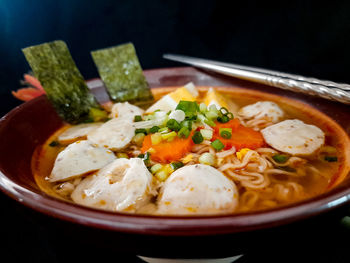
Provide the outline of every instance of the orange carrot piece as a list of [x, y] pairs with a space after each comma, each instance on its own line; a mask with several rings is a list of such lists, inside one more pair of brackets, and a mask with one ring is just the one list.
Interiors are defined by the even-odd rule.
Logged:
[[219, 134], [220, 127], [221, 128], [231, 128], [233, 132], [234, 131], [238, 129], [237, 128], [240, 126], [240, 122], [239, 119], [233, 119], [226, 123], [222, 123], [218, 122], [214, 123], [217, 125], [214, 127], [213, 126], [215, 133]]
[[16, 91], [12, 91], [12, 95], [18, 99], [24, 101], [28, 101], [35, 98], [36, 97], [40, 96], [46, 93], [42, 90], [41, 90], [34, 88], [28, 87], [30, 88], [22, 88]]
[[152, 146], [151, 135], [147, 135], [143, 141], [143, 145], [141, 149], [142, 153], [147, 152], [151, 147], [156, 151], [150, 155], [152, 160], [164, 163], [178, 160], [185, 156], [191, 149], [193, 145], [192, 137], [191, 135], [185, 139], [176, 137], [173, 141], [169, 142], [165, 141]]
[[27, 83], [40, 90], [44, 90], [39, 80], [35, 78], [35, 77], [28, 74], [24, 74], [24, 79]]
[[[238, 150], [245, 148], [255, 149], [263, 146], [265, 143], [261, 133], [250, 128], [245, 127], [241, 125], [238, 119], [234, 119], [227, 123], [218, 123], [214, 128], [215, 131], [212, 140], [218, 139], [225, 145], [225, 149], [229, 149], [233, 146]], [[219, 131], [220, 128], [232, 128], [232, 137], [229, 139], [225, 139], [220, 136]]]

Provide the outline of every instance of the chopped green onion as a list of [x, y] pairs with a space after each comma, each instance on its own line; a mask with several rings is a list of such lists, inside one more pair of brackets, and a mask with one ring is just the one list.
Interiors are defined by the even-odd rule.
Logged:
[[172, 132], [164, 134], [161, 135], [161, 136], [163, 140], [170, 140], [174, 139], [177, 135], [178, 134], [174, 131], [172, 131]]
[[61, 144], [57, 141], [53, 141], [48, 145], [51, 147], [55, 147], [60, 145]]
[[147, 151], [144, 155], [143, 160], [146, 166], [149, 166], [150, 164], [150, 155], [152, 155], [148, 152]]
[[205, 115], [208, 119], [212, 120], [217, 118], [218, 116], [217, 112], [212, 111], [208, 111]]
[[196, 144], [198, 144], [202, 143], [204, 139], [202, 135], [199, 131], [196, 131], [192, 137], [192, 141]]
[[204, 104], [203, 102], [199, 104], [199, 110], [203, 113], [207, 111], [207, 107], [205, 103]]
[[214, 122], [211, 120], [206, 118], [204, 121], [204, 123], [208, 124], [209, 126], [214, 127], [216, 126], [215, 122]]
[[276, 154], [272, 156], [273, 160], [277, 162], [278, 163], [284, 163], [290, 158], [286, 155], [282, 154]]
[[162, 169], [164, 167], [160, 164], [158, 163], [154, 165], [153, 165], [150, 170], [151, 170], [152, 174], [154, 174]]
[[185, 120], [180, 123], [181, 127], [186, 127], [190, 132], [192, 129], [192, 121], [188, 120]]
[[227, 115], [229, 112], [227, 108], [223, 107], [222, 108], [221, 106], [220, 111], [223, 115]]
[[185, 165], [181, 162], [172, 162], [170, 165], [173, 170], [177, 170], [177, 169], [182, 167]]
[[162, 140], [162, 135], [160, 133], [156, 133], [151, 135], [151, 139], [152, 145], [156, 145], [160, 143]]
[[108, 115], [106, 111], [96, 108], [90, 108], [89, 113], [89, 119], [92, 119], [94, 123], [95, 122], [103, 121], [108, 118]]
[[164, 181], [168, 178], [169, 174], [165, 169], [162, 169], [156, 173], [155, 176], [159, 181]]
[[117, 153], [116, 156], [117, 154], [117, 158], [124, 158], [128, 159], [129, 158], [128, 154], [124, 153]]
[[230, 139], [232, 136], [232, 128], [220, 128], [219, 131], [220, 136], [225, 139]]
[[225, 147], [223, 143], [218, 139], [217, 139], [211, 143], [211, 145], [216, 151], [220, 151], [221, 150]]
[[195, 116], [199, 110], [199, 106], [197, 102], [193, 101], [183, 101], [181, 100], [178, 105], [177, 104], [176, 110], [181, 110], [185, 112], [185, 116], [191, 118]]
[[190, 130], [186, 127], [182, 127], [178, 133], [178, 137], [183, 138], [188, 138], [188, 137], [190, 134]]
[[218, 115], [219, 111], [216, 106], [217, 105], [213, 104], [209, 106], [209, 111], [216, 112]]
[[213, 135], [213, 131], [208, 129], [201, 129], [200, 132], [204, 139], [209, 140], [211, 140]]
[[170, 119], [167, 123], [166, 126], [171, 130], [175, 131], [179, 131], [181, 127], [179, 123], [174, 119]]
[[142, 146], [143, 141], [145, 137], [145, 134], [143, 133], [138, 133], [132, 138], [132, 142], [139, 146]]
[[136, 157], [140, 158], [144, 158], [144, 154], [140, 154]]
[[325, 161], [330, 162], [337, 162], [338, 160], [339, 159], [335, 156], [325, 156], [324, 159]]
[[169, 128], [168, 127], [164, 127], [160, 129], [157, 131], [160, 133], [168, 133], [169, 132]]
[[203, 153], [199, 158], [199, 162], [202, 164], [211, 165], [215, 165], [215, 156], [213, 154], [209, 153]]
[[230, 120], [228, 116], [224, 115], [223, 116], [219, 116], [217, 119], [218, 122], [222, 123], [226, 123]]
[[138, 122], [142, 121], [142, 116], [140, 115], [135, 115], [134, 118], [134, 122]]
[[229, 111], [226, 115], [230, 120], [234, 119], [234, 115], [230, 112]]
[[143, 128], [140, 128], [135, 130], [135, 134], [141, 133], [145, 133], [143, 134], [147, 135], [147, 130]]
[[159, 131], [160, 127], [156, 126], [154, 126], [150, 128], [149, 132], [151, 133], [155, 133]]

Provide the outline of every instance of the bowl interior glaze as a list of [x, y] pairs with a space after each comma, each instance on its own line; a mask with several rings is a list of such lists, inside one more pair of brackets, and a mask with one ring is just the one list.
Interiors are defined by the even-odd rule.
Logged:
[[[65, 202], [49, 196], [41, 191], [35, 183], [31, 171], [31, 158], [36, 147], [40, 145], [56, 130], [63, 124], [45, 96], [41, 96], [14, 109], [0, 120], [0, 189], [13, 198], [36, 210], [54, 217], [89, 226], [110, 230], [129, 233], [169, 236], [185, 236], [223, 234], [242, 232], [259, 229], [263, 229], [286, 224], [321, 214], [348, 203], [350, 196], [350, 181], [347, 177], [341, 184], [332, 190], [314, 198], [285, 207], [249, 214], [202, 217], [161, 217], [112, 213], [83, 207]], [[334, 120], [349, 134], [350, 124], [347, 120], [350, 118], [350, 106], [345, 105], [313, 97], [281, 90], [274, 88], [201, 71], [193, 68], [173, 68], [150, 70], [144, 72], [149, 83], [152, 88], [167, 87], [184, 85], [190, 81], [199, 86], [224, 86], [233, 88], [244, 88], [249, 93], [252, 89], [278, 95], [305, 103], [324, 113]], [[94, 90], [96, 94], [102, 90]]]

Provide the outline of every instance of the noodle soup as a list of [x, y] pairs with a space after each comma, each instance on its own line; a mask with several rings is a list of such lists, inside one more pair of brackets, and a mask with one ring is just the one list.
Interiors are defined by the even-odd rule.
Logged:
[[111, 119], [106, 122], [73, 126], [66, 125], [52, 135], [33, 155], [32, 167], [36, 182], [43, 191], [58, 198], [86, 206], [109, 211], [159, 215], [203, 215], [251, 212], [283, 206], [319, 195], [341, 183], [349, 172], [349, 139], [345, 132], [331, 119], [317, 110], [297, 101], [269, 94], [241, 89], [196, 87], [187, 85], [179, 88], [162, 88], [153, 90], [157, 102], [145, 111], [129, 103], [118, 103], [109, 108]]

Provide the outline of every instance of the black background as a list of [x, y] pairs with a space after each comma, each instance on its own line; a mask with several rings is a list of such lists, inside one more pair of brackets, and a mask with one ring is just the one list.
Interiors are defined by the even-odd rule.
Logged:
[[[110, 0], [88, 1], [79, 0], [43, 1], [35, 1], [1, 0], [0, 8], [0, 115], [3, 115], [20, 102], [13, 98], [10, 92], [20, 87], [19, 82], [22, 75], [30, 69], [21, 52], [21, 48], [58, 39], [65, 40], [78, 67], [86, 79], [96, 77], [97, 73], [90, 56], [89, 51], [128, 42], [134, 42], [143, 69], [178, 66], [179, 64], [161, 59], [163, 53], [175, 53], [273, 69], [340, 82], [350, 83], [350, 1], [327, 1], [327, 4], [317, 1], [282, 1], [273, 4], [266, 1], [162, 1]], [[36, 220], [36, 213], [24, 208], [1, 193], [0, 204], [2, 208], [0, 237], [7, 243], [0, 248], [1, 257], [8, 255], [12, 258], [12, 262], [30, 261], [37, 262], [64, 262], [66, 254], [71, 250], [85, 250], [78, 241], [75, 248], [71, 242], [66, 252], [61, 244], [60, 233], [53, 239], [50, 233], [55, 229], [55, 223], [48, 219], [46, 224]], [[317, 255], [317, 249], [313, 248], [307, 258], [314, 256], [320, 262], [349, 262], [350, 258], [337, 244], [344, 244], [339, 240], [341, 236], [329, 238], [325, 237], [325, 242], [329, 243], [329, 248]], [[248, 255], [238, 262], [255, 262], [260, 256]], [[112, 255], [115, 262], [126, 262], [136, 260], [132, 255], [124, 260], [118, 259], [118, 255]], [[294, 255], [293, 259], [302, 261], [303, 257], [294, 247], [290, 253]], [[274, 260], [274, 256], [262, 255], [262, 260]], [[341, 232], [335, 222], [330, 222], [325, 228], [333, 225], [336, 230]], [[277, 257], [276, 262], [282, 259]]]

